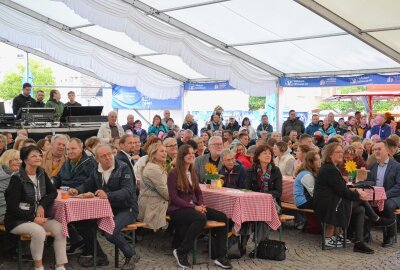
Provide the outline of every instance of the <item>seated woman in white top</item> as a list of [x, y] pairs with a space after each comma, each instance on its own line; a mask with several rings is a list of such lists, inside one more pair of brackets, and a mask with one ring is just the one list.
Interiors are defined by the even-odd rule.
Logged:
[[293, 172], [295, 160], [293, 156], [290, 154], [290, 150], [288, 147], [287, 143], [280, 141], [275, 144], [273, 150], [275, 156], [276, 156], [274, 160], [275, 165], [280, 169], [282, 175], [289, 175], [289, 176], [293, 175]]

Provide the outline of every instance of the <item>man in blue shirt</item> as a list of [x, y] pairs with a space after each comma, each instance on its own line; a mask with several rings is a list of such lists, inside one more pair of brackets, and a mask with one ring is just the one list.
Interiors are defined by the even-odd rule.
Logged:
[[312, 121], [307, 127], [305, 131], [305, 133], [311, 135], [309, 136], [314, 136], [314, 133], [319, 130], [320, 126], [321, 127], [319, 124], [319, 115], [315, 114], [313, 114], [312, 117]]
[[[400, 207], [400, 163], [389, 157], [389, 149], [386, 141], [378, 141], [373, 147], [373, 153], [377, 161], [376, 163], [370, 166], [370, 172], [366, 181], [375, 186], [384, 187], [386, 193], [387, 199], [384, 206], [383, 216], [394, 221], [396, 217], [394, 213], [395, 210]], [[393, 245], [396, 232], [395, 230], [395, 226], [387, 227], [386, 234], [384, 230], [383, 242], [382, 247], [389, 247]]]
[[376, 125], [373, 127], [372, 127], [370, 135], [371, 137], [376, 134], [379, 135], [381, 140], [384, 140], [388, 138], [391, 134], [391, 129], [389, 125], [385, 123], [385, 119], [382, 115], [378, 115], [375, 119]]

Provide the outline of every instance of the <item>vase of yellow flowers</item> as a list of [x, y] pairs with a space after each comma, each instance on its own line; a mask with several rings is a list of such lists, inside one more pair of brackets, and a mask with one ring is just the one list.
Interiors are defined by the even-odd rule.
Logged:
[[205, 182], [207, 187], [210, 188], [213, 181], [213, 180], [217, 180], [220, 179], [220, 175], [218, 174], [218, 170], [216, 166], [214, 164], [210, 163], [206, 163], [205, 168], [205, 173], [206, 171], [205, 178]]
[[357, 165], [355, 161], [349, 160], [345, 162], [345, 169], [348, 173], [348, 176], [349, 182], [353, 182], [354, 183], [356, 179], [357, 171]]

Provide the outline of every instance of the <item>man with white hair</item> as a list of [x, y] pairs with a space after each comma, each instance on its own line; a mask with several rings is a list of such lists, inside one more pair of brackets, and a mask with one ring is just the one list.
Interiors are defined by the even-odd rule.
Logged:
[[192, 130], [188, 129], [186, 130], [185, 130], [182, 137], [177, 139], [178, 148], [182, 145], [187, 143], [188, 141], [192, 139], [194, 134]]
[[134, 116], [133, 114], [129, 114], [127, 117], [127, 123], [126, 125], [122, 125], [123, 130], [126, 132], [128, 130], [132, 131], [133, 132], [135, 127], [134, 124], [135, 120], [134, 122]]
[[[73, 188], [69, 189], [70, 195], [76, 195], [84, 193], [89, 193], [91, 197], [95, 196], [101, 199], [107, 199], [110, 203], [114, 216], [115, 227], [112, 235], [104, 231], [105, 238], [123, 252], [125, 258], [124, 263], [121, 268], [125, 270], [134, 268], [134, 258], [133, 249], [121, 233], [121, 229], [135, 222], [138, 214], [138, 207], [136, 193], [133, 182], [133, 176], [130, 168], [123, 162], [115, 158], [112, 152], [111, 146], [106, 144], [101, 144], [95, 148], [96, 161], [98, 162], [98, 168], [92, 172], [87, 181], [75, 189]], [[93, 227], [98, 225], [92, 222], [89, 224], [78, 226], [78, 230], [85, 240], [85, 251], [86, 255], [93, 255], [94, 247], [91, 243], [94, 243]], [[107, 265], [107, 257], [98, 245], [99, 252], [98, 260], [103, 261], [103, 265]], [[93, 265], [93, 256], [86, 261], [81, 263], [82, 266], [87, 267]]]
[[168, 119], [172, 118], [171, 117], [170, 111], [168, 110], [164, 110], [164, 116], [162, 120], [162, 124], [166, 126], [167, 126], [167, 123]]
[[385, 119], [384, 116], [380, 115], [377, 115], [375, 119], [375, 121], [376, 125], [373, 127], [371, 129], [370, 135], [371, 137], [376, 134], [379, 135], [380, 139], [383, 140], [387, 139], [391, 134], [391, 129], [389, 125], [385, 123]]
[[219, 171], [222, 167], [222, 163], [220, 160], [220, 156], [223, 149], [223, 144], [222, 137], [218, 136], [212, 136], [209, 140], [208, 145], [208, 149], [210, 153], [200, 156], [196, 158], [194, 166], [198, 179], [200, 183], [205, 183], [205, 178], [204, 178], [206, 173], [205, 168], [205, 164], [210, 163], [216, 166]]
[[114, 111], [112, 111], [108, 113], [108, 122], [102, 124], [99, 129], [97, 136], [103, 143], [112, 143], [115, 138], [119, 138], [123, 136], [125, 133], [123, 129], [117, 122], [117, 113]]
[[223, 175], [224, 187], [240, 189], [245, 189], [246, 174], [246, 170], [244, 166], [240, 163], [236, 161], [234, 152], [228, 149], [224, 149], [221, 153], [220, 157], [223, 164], [222, 168], [219, 171], [219, 175]]

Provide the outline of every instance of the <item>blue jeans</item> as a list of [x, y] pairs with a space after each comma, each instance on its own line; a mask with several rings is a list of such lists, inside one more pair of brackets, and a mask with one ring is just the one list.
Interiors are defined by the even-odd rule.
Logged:
[[107, 233], [105, 233], [105, 237], [108, 241], [112, 243], [123, 252], [124, 256], [129, 258], [133, 256], [133, 251], [131, 246], [122, 235], [121, 230], [123, 228], [130, 224], [134, 223], [135, 222], [137, 217], [135, 213], [128, 210], [124, 210], [115, 214], [114, 219], [115, 224], [115, 228], [113, 234], [111, 235]]

